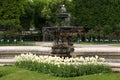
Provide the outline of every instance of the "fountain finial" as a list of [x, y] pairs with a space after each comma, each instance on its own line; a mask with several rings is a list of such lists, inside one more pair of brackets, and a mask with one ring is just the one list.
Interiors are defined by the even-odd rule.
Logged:
[[67, 12], [66, 9], [65, 5], [61, 5], [61, 7], [60, 12], [63, 13]]

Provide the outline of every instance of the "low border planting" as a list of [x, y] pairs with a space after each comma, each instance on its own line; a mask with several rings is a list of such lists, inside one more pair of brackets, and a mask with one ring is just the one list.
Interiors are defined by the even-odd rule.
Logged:
[[93, 74], [100, 73], [111, 72], [111, 68], [106, 64], [108, 63], [106, 63], [104, 58], [99, 58], [98, 56], [92, 57], [87, 57], [83, 58], [83, 57], [70, 58], [66, 57], [67, 58], [61, 57], [63, 58], [58, 57], [54, 56], [56, 57], [48, 56], [37, 56], [30, 53], [26, 54], [22, 54], [18, 56], [15, 57], [16, 61], [16, 66], [30, 70], [40, 72], [47, 73], [48, 75], [48, 73], [56, 76], [65, 77], [72, 77], [84, 75]]

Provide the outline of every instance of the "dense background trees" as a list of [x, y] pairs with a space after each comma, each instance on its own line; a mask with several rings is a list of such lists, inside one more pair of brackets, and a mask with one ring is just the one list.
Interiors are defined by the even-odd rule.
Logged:
[[19, 35], [21, 30], [22, 30], [22, 26], [20, 24], [20, 18], [19, 20], [20, 17], [23, 13], [24, 9], [22, 5], [22, 0], [0, 0], [0, 29], [6, 32], [3, 33], [5, 34], [0, 34], [0, 35], [6, 37], [4, 38], [9, 38], [13, 37], [13, 38]]
[[85, 32], [87, 33], [80, 35], [89, 40], [87, 41], [98, 39], [100, 42], [100, 39], [108, 39], [110, 40], [115, 39], [119, 39], [120, 37], [120, 14], [120, 0], [101, 0], [103, 1], [97, 0], [0, 0], [0, 29], [3, 30], [3, 29], [7, 30], [5, 36], [7, 33], [8, 37], [11, 32], [15, 34], [11, 37], [18, 36], [22, 30], [29, 30], [29, 28], [34, 27], [40, 32], [39, 35], [42, 35], [42, 27], [59, 25], [59, 21], [56, 15], [58, 13], [59, 5], [61, 4], [65, 4], [69, 13], [71, 13], [71, 25], [78, 26], [82, 26], [85, 28]]
[[120, 34], [119, 31], [120, 33], [120, 24], [119, 26], [120, 22], [120, 7], [119, 3], [120, 5], [120, 0], [101, 0], [103, 1], [97, 0], [73, 0], [73, 4], [75, 4], [74, 13], [75, 16], [74, 21], [73, 19], [75, 25], [80, 25], [85, 27], [85, 28], [88, 32], [86, 37], [90, 38], [91, 37], [95, 37], [100, 39], [101, 38], [105, 38], [103, 39], [108, 38], [106, 39], [115, 38], [119, 38]]

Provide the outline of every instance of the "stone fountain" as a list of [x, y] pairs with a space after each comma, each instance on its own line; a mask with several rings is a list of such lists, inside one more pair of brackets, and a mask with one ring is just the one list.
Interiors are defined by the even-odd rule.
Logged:
[[60, 7], [59, 14], [58, 12], [57, 16], [61, 21], [61, 25], [56, 27], [44, 27], [43, 30], [43, 34], [48, 33], [46, 34], [51, 34], [54, 38], [54, 43], [52, 47], [52, 51], [51, 54], [54, 55], [62, 57], [73, 57], [75, 56], [74, 52], [74, 48], [72, 43], [71, 42], [71, 37], [77, 34], [78, 34], [78, 33], [83, 31], [83, 28], [79, 27], [71, 26], [65, 26], [65, 23], [66, 19], [70, 18], [70, 13], [67, 13], [67, 11], [65, 7], [65, 5], [61, 5]]

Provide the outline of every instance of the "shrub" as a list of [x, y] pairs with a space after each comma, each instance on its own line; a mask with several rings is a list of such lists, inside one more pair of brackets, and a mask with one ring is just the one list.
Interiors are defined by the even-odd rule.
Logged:
[[23, 54], [21, 55], [16, 57], [17, 61], [16, 62], [16, 66], [27, 69], [34, 71], [46, 73], [49, 73], [55, 76], [66, 77], [72, 77], [76, 76], [85, 75], [99, 73], [111, 72], [111, 68], [104, 62], [104, 59], [100, 58], [98, 58], [98, 56], [90, 58], [88, 57], [84, 58], [80, 57], [82, 58], [64, 58], [66, 59], [57, 57], [45, 56], [38, 56], [31, 54]]

